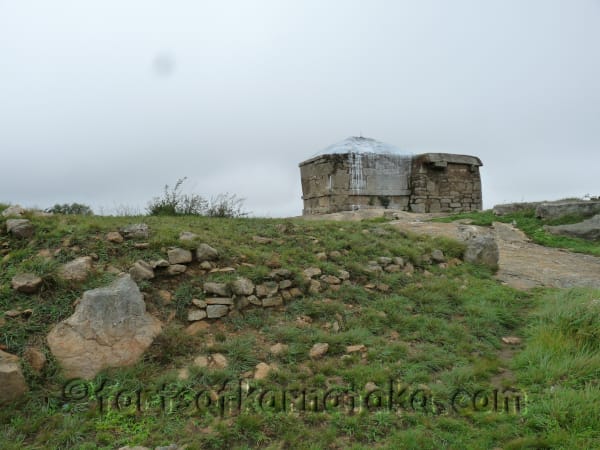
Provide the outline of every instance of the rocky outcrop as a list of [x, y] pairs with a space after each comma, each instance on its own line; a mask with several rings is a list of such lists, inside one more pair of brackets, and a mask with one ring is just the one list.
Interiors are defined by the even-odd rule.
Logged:
[[25, 214], [26, 210], [19, 205], [11, 205], [3, 211], [2, 212], [2, 216], [5, 217], [21, 217]]
[[521, 202], [517, 203], [512, 203], [495, 205], [493, 208], [493, 213], [498, 216], [501, 216], [529, 210], [534, 210], [543, 202]]
[[108, 367], [118, 367], [134, 364], [162, 329], [159, 321], [147, 313], [143, 297], [136, 284], [129, 275], [125, 275], [107, 287], [86, 291], [72, 316], [55, 326], [46, 338], [50, 349], [64, 370], [65, 376], [91, 379], [101, 370]]
[[544, 229], [552, 234], [580, 238], [588, 240], [600, 240], [600, 214], [598, 214], [593, 217], [580, 223], [556, 226], [545, 226]]
[[19, 358], [15, 355], [10, 354], [0, 350], [0, 405], [9, 403], [21, 397], [28, 389], [19, 364]]
[[600, 214], [600, 201], [565, 201], [563, 202], [541, 203], [536, 209], [535, 213], [536, 217], [543, 219], [556, 219], [568, 215], [574, 215], [590, 217], [596, 214]]
[[7, 232], [13, 236], [17, 238], [25, 239], [33, 236], [34, 232], [34, 228], [30, 221], [26, 219], [8, 219], [6, 223]]

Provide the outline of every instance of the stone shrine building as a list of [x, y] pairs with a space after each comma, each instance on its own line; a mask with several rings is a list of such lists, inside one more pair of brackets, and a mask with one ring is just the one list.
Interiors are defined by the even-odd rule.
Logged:
[[304, 207], [303, 215], [311, 215], [380, 207], [416, 212], [459, 212], [481, 210], [482, 206], [481, 182], [479, 168], [483, 164], [479, 158], [472, 156], [441, 153], [428, 153], [417, 155], [403, 154], [396, 148], [369, 138], [361, 137], [351, 137], [327, 148], [315, 156], [299, 164], [301, 175]]

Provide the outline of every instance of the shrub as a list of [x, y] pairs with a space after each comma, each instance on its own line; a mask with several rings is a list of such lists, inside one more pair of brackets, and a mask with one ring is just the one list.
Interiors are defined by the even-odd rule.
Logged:
[[185, 177], [178, 180], [172, 190], [165, 184], [163, 197], [155, 197], [149, 204], [147, 209], [149, 214], [155, 216], [166, 215], [170, 216], [183, 215], [203, 215], [203, 212], [207, 205], [206, 200], [199, 195], [195, 194], [184, 194], [180, 192], [182, 184], [188, 178]]
[[220, 194], [212, 198], [208, 201], [198, 194], [185, 194], [181, 192], [181, 187], [187, 177], [178, 180], [173, 188], [165, 184], [163, 197], [155, 197], [149, 204], [147, 208], [148, 213], [155, 216], [166, 215], [170, 216], [185, 215], [190, 215], [216, 217], [227, 217], [229, 218], [246, 216], [249, 213], [243, 211], [243, 205], [244, 199], [238, 197], [234, 194]]
[[248, 213], [243, 211], [243, 205], [244, 199], [238, 197], [234, 194], [225, 193], [227, 194], [221, 194], [211, 199], [206, 210], [206, 215], [210, 217], [228, 217], [232, 218], [239, 217], [243, 217], [248, 215]]
[[61, 204], [56, 204], [52, 207], [45, 210], [47, 212], [58, 214], [73, 215], [80, 215], [89, 216], [94, 214], [92, 210], [88, 205], [76, 203], [66, 204], [59, 205]]

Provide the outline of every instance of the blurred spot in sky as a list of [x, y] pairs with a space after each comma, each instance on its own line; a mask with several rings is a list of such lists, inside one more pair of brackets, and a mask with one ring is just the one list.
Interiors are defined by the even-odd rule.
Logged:
[[172, 75], [174, 71], [175, 67], [175, 58], [173, 54], [169, 52], [159, 52], [155, 57], [153, 63], [153, 69], [156, 75], [160, 77], [168, 77]]

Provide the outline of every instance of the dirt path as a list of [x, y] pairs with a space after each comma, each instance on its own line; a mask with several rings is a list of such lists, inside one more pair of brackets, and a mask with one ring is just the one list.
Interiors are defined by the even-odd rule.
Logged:
[[[509, 224], [495, 222], [490, 232], [494, 234], [499, 247], [499, 270], [496, 277], [510, 286], [520, 289], [526, 289], [538, 286], [546, 286], [563, 288], [581, 286], [600, 288], [600, 258], [559, 249], [546, 247], [532, 243], [524, 233]], [[411, 232], [436, 236], [446, 236], [459, 239], [467, 230], [472, 229], [482, 231], [483, 227], [477, 227], [456, 222], [450, 223], [439, 223], [426, 221], [427, 217], [416, 218], [408, 216], [390, 223], [397, 227]]]
[[[500, 253], [498, 279], [513, 287], [520, 289], [527, 289], [537, 286], [559, 287], [564, 288], [578, 286], [600, 288], [600, 258], [559, 249], [546, 247], [532, 243], [524, 233], [508, 224], [496, 222], [492, 228], [478, 227], [459, 222], [445, 223], [431, 222], [430, 218], [444, 216], [440, 214], [419, 214], [393, 211], [398, 220], [392, 220], [389, 224], [405, 231], [434, 236], [444, 236], [459, 239], [470, 231], [493, 233], [498, 243]], [[338, 213], [311, 217], [317, 220], [361, 220], [367, 218], [379, 217], [392, 212], [380, 210], [366, 210], [364, 211]]]

